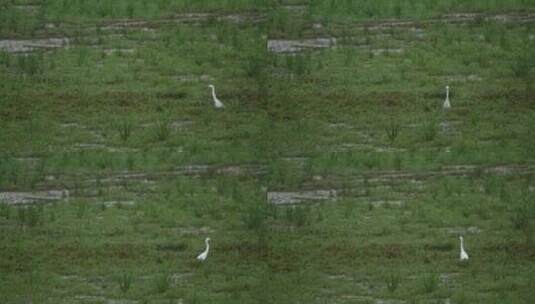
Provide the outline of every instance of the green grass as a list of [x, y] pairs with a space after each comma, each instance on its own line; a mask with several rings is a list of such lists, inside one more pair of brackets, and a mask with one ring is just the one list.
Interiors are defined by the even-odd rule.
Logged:
[[[174, 0], [140, 1], [8, 1], [0, 5], [0, 39], [69, 38], [69, 48], [39, 49], [24, 55], [0, 50], [0, 192], [30, 193], [41, 197], [51, 190], [70, 190], [61, 200], [22, 205], [0, 203], [0, 303], [107, 303], [130, 300], [139, 303], [336, 303], [376, 303], [384, 301], [414, 303], [529, 303], [534, 295], [535, 216], [532, 205], [535, 194], [534, 86], [535, 64], [530, 52], [535, 45], [531, 22], [505, 22], [484, 16], [527, 14], [535, 10], [532, 1], [469, 1], [459, 0], [396, 2], [388, 1], [284, 1], [196, 1]], [[266, 49], [267, 39], [302, 39], [317, 37], [336, 37], [336, 47], [303, 51], [293, 55], [271, 53]], [[332, 199], [280, 206], [269, 204], [267, 192], [309, 193], [313, 190], [332, 191]], [[479, 13], [465, 24], [428, 21], [457, 13]], [[458, 234], [464, 235], [470, 263], [458, 263]], [[213, 108], [208, 84], [213, 83], [226, 108], [221, 111]], [[213, 241], [206, 263], [195, 261], [208, 235]], [[445, 85], [451, 86], [451, 111], [442, 111]], [[374, 27], [396, 19], [415, 22], [405, 26]], [[238, 20], [234, 15], [247, 16], [249, 21]]]

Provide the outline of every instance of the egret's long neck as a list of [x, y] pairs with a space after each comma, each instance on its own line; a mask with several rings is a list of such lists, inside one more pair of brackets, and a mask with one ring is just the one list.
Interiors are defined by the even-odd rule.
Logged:
[[446, 90], [446, 99], [449, 99], [449, 87], [447, 87]]
[[206, 241], [205, 240], [206, 246], [205, 252], [208, 252], [209, 248], [209, 243], [210, 242]]
[[211, 87], [212, 91], [212, 95], [215, 100], [216, 98], [215, 87]]
[[461, 251], [464, 251], [464, 244], [463, 246], [464, 241], [461, 237], [461, 241], [460, 239], [461, 243], [460, 247], [461, 245]]

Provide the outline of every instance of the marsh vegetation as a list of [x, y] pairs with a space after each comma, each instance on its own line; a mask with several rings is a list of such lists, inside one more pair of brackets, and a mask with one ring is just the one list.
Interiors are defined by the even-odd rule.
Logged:
[[[384, 1], [157, 0], [71, 1], [8, 0], [0, 4], [0, 303], [529, 303], [535, 295], [535, 207], [535, 55], [535, 4], [528, 0], [486, 1], [450, 0]], [[471, 262], [458, 264], [458, 235], [463, 234]], [[201, 264], [194, 260], [208, 235], [212, 240], [209, 258]], [[214, 110], [208, 83], [214, 83], [226, 109]], [[442, 112], [446, 84], [450, 86], [452, 109]]]

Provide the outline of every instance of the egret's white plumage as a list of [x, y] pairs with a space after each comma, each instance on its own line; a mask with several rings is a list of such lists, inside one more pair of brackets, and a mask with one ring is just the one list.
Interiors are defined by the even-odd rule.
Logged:
[[206, 238], [205, 240], [206, 248], [203, 252], [198, 255], [196, 259], [200, 261], [205, 261], [208, 255], [209, 249], [209, 244], [210, 238]]
[[459, 236], [460, 242], [460, 261], [466, 261], [470, 258], [464, 249], [464, 241], [462, 236]]
[[224, 108], [224, 106], [222, 102], [216, 97], [215, 89], [214, 85], [210, 84], [209, 86], [212, 90], [212, 95], [215, 108]]
[[443, 104], [443, 109], [446, 110], [451, 108], [451, 106], [449, 96], [449, 86], [446, 86], [446, 96], [445, 100]]

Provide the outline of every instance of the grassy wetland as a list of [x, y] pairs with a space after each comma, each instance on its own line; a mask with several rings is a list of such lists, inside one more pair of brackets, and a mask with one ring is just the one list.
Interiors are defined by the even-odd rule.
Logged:
[[[5, 0], [0, 2], [0, 303], [391, 303], [532, 303], [535, 291], [535, 4], [532, 0], [300, 1], [250, 0], [119, 0], [115, 1]], [[212, 240], [208, 259], [203, 264], [194, 259], [203, 249], [206, 236]], [[459, 263], [459, 235], [463, 236], [470, 261]], [[214, 109], [209, 84], [214, 84], [225, 109]], [[450, 85], [451, 110], [442, 110], [446, 85]]]

